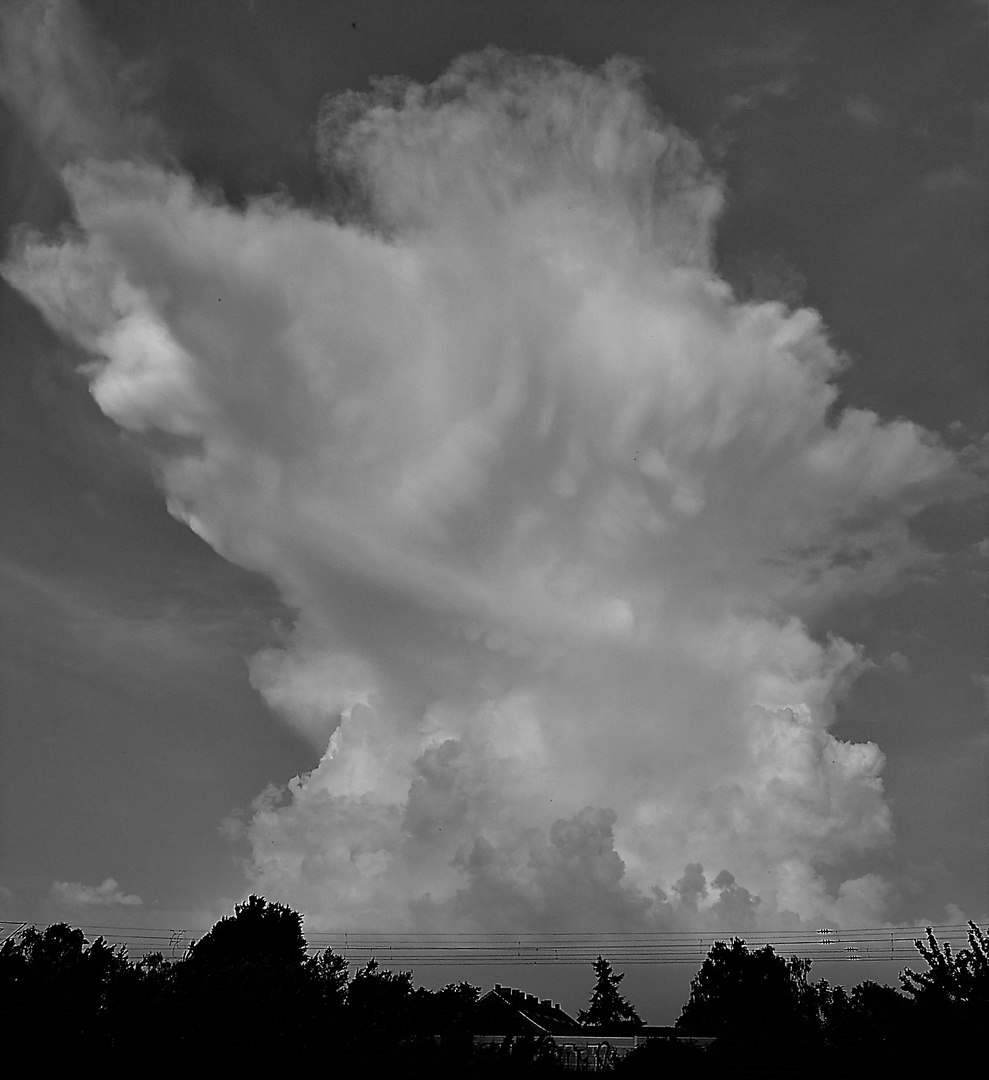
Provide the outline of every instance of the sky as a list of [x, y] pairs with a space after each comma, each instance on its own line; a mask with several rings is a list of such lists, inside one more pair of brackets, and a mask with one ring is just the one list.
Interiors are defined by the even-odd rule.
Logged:
[[11, 2], [1, 9], [0, 567], [3, 754], [0, 766], [0, 918], [203, 929], [253, 891], [303, 911], [310, 931], [735, 932], [943, 923], [988, 919], [986, 843], [987, 334], [986, 151], [989, 128], [986, 7], [966, 0], [813, 4], [807, 0], [522, 3], [84, 2]]

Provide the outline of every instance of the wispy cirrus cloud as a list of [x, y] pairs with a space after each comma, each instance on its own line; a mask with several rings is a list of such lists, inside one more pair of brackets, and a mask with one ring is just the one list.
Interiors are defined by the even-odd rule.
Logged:
[[45, 152], [57, 165], [81, 157], [164, 153], [167, 141], [162, 130], [144, 106], [150, 73], [138, 65], [128, 64], [90, 28], [83, 9], [72, 0], [10, 0], [0, 11], [0, 93], [19, 112]]

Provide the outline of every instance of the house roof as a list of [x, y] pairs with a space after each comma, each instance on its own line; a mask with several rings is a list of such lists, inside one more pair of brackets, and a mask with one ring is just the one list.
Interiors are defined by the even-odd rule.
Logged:
[[563, 1035], [582, 1031], [581, 1025], [557, 1004], [549, 999], [538, 999], [535, 995], [513, 988], [495, 984], [494, 988], [482, 997], [478, 1002], [475, 1026], [478, 1034], [534, 1034]]

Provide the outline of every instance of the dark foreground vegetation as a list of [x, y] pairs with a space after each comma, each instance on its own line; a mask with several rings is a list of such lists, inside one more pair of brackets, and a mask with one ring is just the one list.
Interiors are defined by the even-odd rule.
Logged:
[[[62, 924], [27, 930], [0, 946], [0, 991], [4, 1029], [11, 1044], [30, 1049], [35, 1065], [95, 1063], [153, 1074], [178, 1067], [263, 1068], [320, 1064], [331, 1071], [360, 1065], [400, 1069], [403, 1076], [526, 1076], [563, 1074], [554, 1043], [520, 1036], [499, 1047], [474, 1047], [478, 988], [463, 982], [432, 991], [413, 985], [412, 973], [384, 970], [372, 960], [351, 975], [346, 960], [330, 951], [308, 957], [299, 913], [253, 896], [204, 935], [182, 960], [170, 961], [158, 954], [134, 961], [101, 939], [88, 944], [82, 931]], [[696, 976], [676, 1027], [678, 1033], [717, 1037], [707, 1048], [663, 1038], [632, 1051], [613, 1071], [626, 1076], [655, 1076], [670, 1068], [697, 1075], [854, 1075], [868, 1069], [895, 1070], [901, 1075], [960, 1075], [984, 1058], [986, 1022], [989, 1018], [989, 937], [970, 922], [968, 947], [955, 953], [929, 933], [916, 944], [927, 971], [901, 973], [899, 990], [868, 981], [849, 990], [809, 980], [810, 961], [778, 956], [771, 947], [750, 951], [740, 939], [715, 944]], [[589, 1007], [579, 1018], [603, 1036], [634, 1033], [642, 1023], [631, 1004], [617, 992], [621, 978], [599, 957]]]

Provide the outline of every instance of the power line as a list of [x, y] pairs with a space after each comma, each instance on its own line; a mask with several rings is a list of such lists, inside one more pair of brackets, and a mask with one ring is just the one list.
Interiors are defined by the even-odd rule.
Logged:
[[[623, 965], [668, 964], [701, 964], [715, 942], [741, 937], [751, 949], [771, 945], [779, 952], [817, 961], [909, 961], [918, 959], [914, 942], [924, 937], [927, 928], [915, 926], [840, 929], [718, 932], [674, 931], [639, 932], [627, 931], [528, 933], [333, 931], [307, 934], [308, 950], [312, 955], [328, 949], [359, 965], [373, 958], [386, 965], [473, 967], [533, 965], [583, 965], [592, 963], [598, 955], [606, 955], [612, 963]], [[142, 956], [158, 952], [173, 958], [183, 957], [199, 935], [185, 929], [91, 925], [78, 927], [87, 938], [102, 937], [111, 945]], [[967, 944], [968, 924], [948, 923], [931, 925], [938, 940], [956, 947]], [[0, 921], [0, 941], [23, 932], [27, 922]]]

